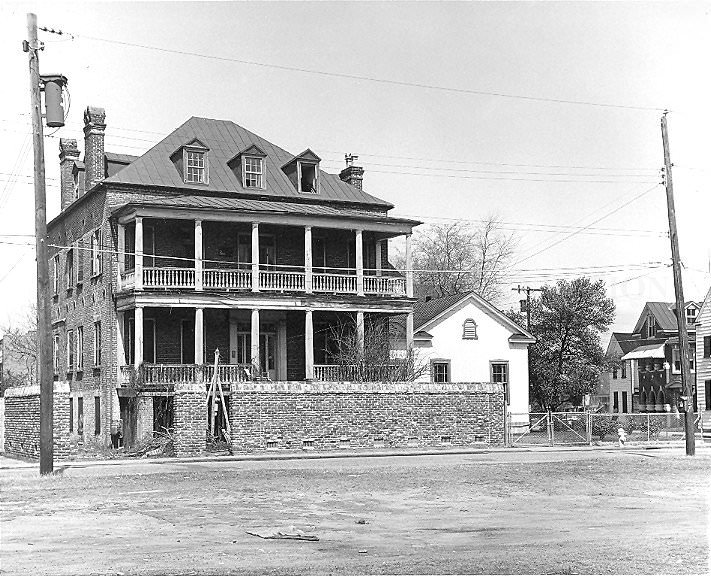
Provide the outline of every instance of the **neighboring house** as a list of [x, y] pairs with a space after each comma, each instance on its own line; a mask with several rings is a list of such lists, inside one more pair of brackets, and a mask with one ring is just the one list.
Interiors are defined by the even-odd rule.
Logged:
[[513, 421], [518, 419], [528, 423], [529, 393], [528, 346], [535, 343], [535, 338], [494, 306], [473, 292], [417, 301], [414, 308], [414, 339], [419, 361], [427, 363], [427, 370], [421, 379], [436, 382], [496, 382], [504, 384], [508, 409]]
[[400, 274], [388, 263], [388, 240], [405, 235], [408, 255], [412, 228], [420, 222], [388, 216], [392, 205], [362, 191], [363, 170], [349, 156], [339, 176], [320, 170], [320, 158], [310, 150], [294, 155], [230, 121], [192, 117], [140, 157], [104, 152], [105, 111], [89, 106], [84, 115], [85, 151], [82, 163], [76, 140], [60, 139], [61, 213], [48, 224], [55, 380], [69, 383], [70, 432], [106, 443], [122, 420], [125, 439], [170, 424], [175, 383], [210, 380], [215, 352], [218, 348], [222, 383], [263, 379], [290, 381], [340, 379], [332, 364], [330, 327], [345, 323], [354, 327], [389, 321], [395, 314], [407, 317], [407, 341], [412, 343], [412, 273]]
[[698, 313], [696, 321], [696, 367], [697, 397], [696, 408], [702, 415], [703, 426], [705, 430], [711, 429], [711, 290], [710, 288]]
[[[682, 392], [680, 351], [678, 329], [674, 303], [656, 302], [647, 302], [636, 324], [631, 336], [640, 338], [632, 350], [624, 354], [620, 361], [631, 361], [633, 399], [632, 407], [641, 412], [654, 412], [677, 411]], [[696, 321], [701, 306], [695, 302], [687, 302], [683, 312], [689, 336], [689, 359], [692, 378], [695, 384], [695, 361]]]
[[612, 332], [606, 353], [609, 365], [609, 369], [601, 375], [602, 384], [607, 393], [605, 400], [609, 412], [622, 413], [637, 411], [636, 395], [638, 390], [637, 360], [620, 360], [623, 356], [632, 351], [640, 344], [640, 334], [616, 332]]

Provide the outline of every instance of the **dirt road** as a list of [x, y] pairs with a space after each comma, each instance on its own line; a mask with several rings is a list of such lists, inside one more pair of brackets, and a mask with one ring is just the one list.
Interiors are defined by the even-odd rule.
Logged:
[[[511, 452], [490, 454], [289, 461], [134, 464], [67, 469], [55, 477], [38, 478], [35, 469], [0, 470], [2, 496], [0, 556], [2, 574], [275, 574], [588, 573], [708, 573], [711, 455], [705, 452], [690, 460], [677, 449], [633, 452]], [[319, 535], [319, 542], [264, 540], [245, 534], [248, 530], [292, 527]]]

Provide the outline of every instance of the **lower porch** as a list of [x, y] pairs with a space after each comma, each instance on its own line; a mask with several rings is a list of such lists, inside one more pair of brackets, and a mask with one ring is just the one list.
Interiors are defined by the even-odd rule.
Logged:
[[[118, 341], [119, 386], [147, 390], [156, 389], [170, 391], [176, 384], [217, 382], [228, 388], [230, 384], [249, 381], [292, 381], [405, 380], [399, 359], [407, 346], [407, 322], [402, 320], [403, 314], [356, 311], [245, 309], [236, 308], [214, 309], [167, 307], [138, 307], [119, 314]], [[364, 367], [362, 360], [366, 351], [371, 359]]]

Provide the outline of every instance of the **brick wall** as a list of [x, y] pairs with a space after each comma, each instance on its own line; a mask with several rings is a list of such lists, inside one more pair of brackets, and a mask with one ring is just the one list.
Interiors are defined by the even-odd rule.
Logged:
[[452, 445], [463, 447], [482, 443], [503, 444], [503, 389], [499, 384], [483, 383], [431, 384], [427, 383], [403, 383], [389, 384], [371, 383], [281, 382], [249, 383], [234, 384], [231, 389], [231, 406], [232, 448], [234, 452], [251, 452], [269, 448], [330, 450], [348, 448], [392, 448]]
[[[7, 454], [24, 457], [39, 458], [40, 434], [40, 394], [39, 385], [13, 388], [6, 391], [5, 402], [5, 439], [4, 450]], [[70, 458], [69, 418], [69, 387], [67, 383], [55, 383], [53, 408], [54, 454], [55, 461]]]
[[207, 411], [207, 400], [205, 386], [201, 384], [176, 384], [174, 398], [174, 413], [175, 455], [179, 457], [197, 455], [205, 451], [206, 441]]

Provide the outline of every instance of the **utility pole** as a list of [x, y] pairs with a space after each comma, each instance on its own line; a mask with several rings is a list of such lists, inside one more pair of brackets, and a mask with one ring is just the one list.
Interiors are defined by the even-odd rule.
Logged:
[[[526, 293], [526, 302], [525, 306], [527, 315], [527, 330], [531, 331], [530, 330], [531, 317], [530, 308], [530, 298], [531, 292], [540, 292], [543, 290], [540, 288], [533, 288], [528, 286], [524, 287], [518, 285], [518, 288], [511, 288], [519, 293], [524, 292]], [[523, 301], [521, 301], [521, 308], [523, 308]]]
[[29, 61], [31, 105], [34, 154], [35, 222], [37, 277], [37, 322], [38, 376], [40, 388], [40, 474], [44, 475], [53, 473], [53, 372], [50, 315], [48, 257], [46, 237], [46, 200], [43, 132], [38, 54], [42, 48], [37, 37], [37, 18], [35, 14], [29, 13], [27, 17], [28, 40], [23, 43], [23, 50], [28, 53]]
[[680, 255], [674, 203], [672, 173], [672, 164], [670, 158], [667, 125], [667, 111], [665, 110], [661, 118], [661, 127], [665, 168], [665, 179], [668, 215], [672, 257], [672, 263], [676, 303], [676, 315], [679, 334], [682, 386], [683, 393], [682, 397], [685, 414], [685, 426], [686, 456], [695, 456], [694, 414], [693, 409], [693, 395], [689, 359], [689, 345], [685, 314], [683, 289], [680, 260]]

